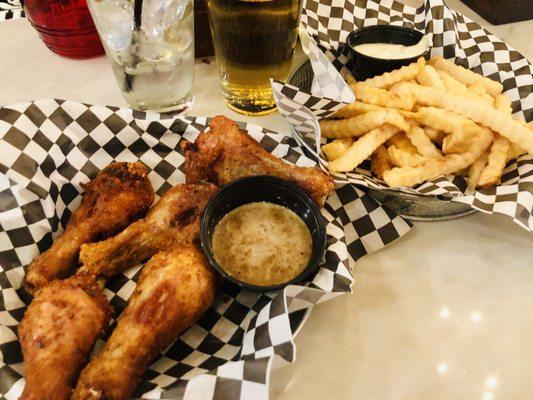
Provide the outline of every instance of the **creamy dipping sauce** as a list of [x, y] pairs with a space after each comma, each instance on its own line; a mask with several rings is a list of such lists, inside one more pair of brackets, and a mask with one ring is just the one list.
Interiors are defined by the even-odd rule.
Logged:
[[218, 264], [231, 276], [238, 280], [254, 285], [265, 286], [281, 284], [290, 280], [304, 270], [308, 263], [312, 252], [312, 237], [304, 221], [288, 208], [276, 204], [264, 202], [256, 202], [243, 205], [233, 210], [223, 217], [215, 228], [212, 240], [213, 255]]
[[423, 36], [417, 44], [410, 46], [406, 46], [398, 44], [386, 43], [372, 43], [360, 44], [352, 47], [358, 52], [367, 56], [382, 59], [399, 59], [412, 58], [423, 54], [430, 46], [430, 42], [428, 36]]

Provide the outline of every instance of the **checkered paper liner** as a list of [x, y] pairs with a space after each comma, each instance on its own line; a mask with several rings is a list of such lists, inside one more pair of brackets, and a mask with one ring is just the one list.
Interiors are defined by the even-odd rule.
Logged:
[[24, 17], [24, 12], [20, 0], [0, 0], [0, 21], [12, 19], [20, 18]]
[[[45, 250], [62, 230], [81, 199], [81, 183], [86, 182], [112, 161], [143, 161], [150, 170], [149, 176], [158, 197], [174, 185], [184, 181], [184, 156], [179, 146], [181, 140], [194, 141], [198, 133], [206, 129], [209, 119], [202, 117], [168, 117], [123, 109], [52, 100], [44, 100], [0, 107], [0, 394], [7, 400], [17, 399], [23, 388], [23, 362], [16, 329], [27, 306], [20, 290], [24, 269], [36, 254]], [[294, 336], [315, 304], [348, 292], [354, 280], [351, 271], [354, 262], [364, 255], [375, 251], [409, 231], [410, 224], [385, 209], [362, 191], [349, 184], [337, 189], [328, 199], [323, 211], [327, 226], [327, 248], [319, 271], [306, 286], [292, 285], [280, 292], [263, 294], [247, 291], [225, 282], [212, 307], [149, 367], [137, 389], [135, 397], [163, 399], [199, 398], [268, 399], [269, 374], [275, 357], [292, 363], [295, 357]], [[313, 161], [305, 157], [293, 138], [250, 124], [240, 125], [267, 150], [289, 162], [302, 166], [314, 165]], [[140, 265], [107, 282], [105, 292], [117, 316], [125, 307], [140, 274]]]
[[[309, 56], [314, 75], [310, 94], [297, 87], [273, 81], [272, 85], [279, 111], [296, 131], [299, 144], [315, 155], [319, 155], [320, 163], [325, 169], [327, 162], [318, 146], [323, 143], [317, 119], [327, 117], [351, 102], [348, 85], [341, 78], [341, 73], [348, 70], [350, 61], [347, 49], [344, 44], [349, 33], [358, 28], [380, 24], [388, 24], [411, 27], [430, 35], [433, 44], [432, 55], [455, 59], [456, 63], [503, 83], [504, 93], [511, 98], [514, 114], [528, 121], [533, 120], [533, 68], [526, 58], [476, 23], [461, 14], [446, 7], [442, 0], [428, 0], [419, 8], [409, 7], [396, 0], [305, 0], [302, 15], [301, 40], [305, 51]], [[406, 193], [433, 196], [469, 205], [473, 208], [486, 213], [500, 213], [512, 218], [514, 222], [529, 231], [533, 230], [533, 156], [523, 155], [506, 166], [499, 186], [468, 193], [465, 179], [459, 177], [443, 176], [415, 187], [391, 189], [382, 181], [372, 176], [369, 163], [364, 163], [352, 173], [333, 174], [337, 183], [347, 183], [377, 189], [385, 189]]]

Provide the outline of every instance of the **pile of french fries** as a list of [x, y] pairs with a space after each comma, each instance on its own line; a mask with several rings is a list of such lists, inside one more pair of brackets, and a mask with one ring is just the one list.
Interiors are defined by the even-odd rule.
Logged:
[[330, 172], [347, 172], [353, 170], [370, 156], [373, 175], [384, 180], [389, 187], [412, 187], [442, 175], [459, 175], [467, 177], [469, 189], [489, 187], [498, 184], [507, 162], [525, 153], [533, 155], [533, 125], [522, 120], [513, 118], [510, 99], [502, 93], [503, 87], [500, 83], [482, 76], [437, 56], [426, 62], [422, 57], [415, 63], [361, 82], [356, 82], [352, 76], [346, 76], [347, 82], [355, 93], [357, 101], [343, 108], [330, 118], [320, 121], [322, 136], [328, 138], [328, 142], [321, 148], [328, 159]]

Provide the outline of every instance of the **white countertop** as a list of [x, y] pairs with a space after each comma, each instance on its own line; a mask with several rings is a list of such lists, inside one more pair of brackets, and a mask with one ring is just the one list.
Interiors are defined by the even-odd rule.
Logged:
[[[530, 381], [533, 374], [533, 236], [504, 217], [478, 214], [446, 222], [416, 223], [414, 229], [403, 238], [374, 254], [365, 257], [356, 264], [354, 293], [317, 306], [297, 339], [297, 363], [273, 372], [272, 397], [279, 400], [313, 399], [424, 399], [478, 399], [482, 400], [525, 399], [531, 397]], [[105, 56], [83, 61], [70, 60], [51, 53], [41, 42], [26, 20], [0, 22], [0, 105], [41, 98], [56, 98], [119, 106], [125, 105]], [[238, 120], [247, 120], [223, 106], [215, 64], [198, 62], [196, 68], [196, 104], [192, 114], [210, 116], [221, 113]], [[533, 21], [492, 27], [456, 0], [446, 2], [483, 25], [533, 60]], [[281, 132], [288, 132], [288, 127], [277, 113], [265, 117], [247, 118], [253, 122]]]

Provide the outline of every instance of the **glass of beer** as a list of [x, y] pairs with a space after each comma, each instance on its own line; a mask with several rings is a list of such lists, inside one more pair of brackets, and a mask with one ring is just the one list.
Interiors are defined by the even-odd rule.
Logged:
[[248, 115], [262, 115], [274, 111], [276, 107], [269, 79], [286, 80], [292, 67], [292, 60], [297, 39], [302, 0], [207, 0], [208, 13], [214, 45], [216, 61], [219, 67], [222, 90], [227, 104], [234, 111]]

